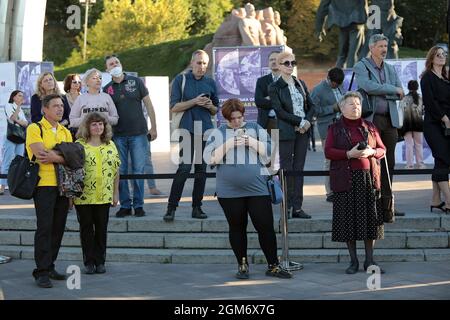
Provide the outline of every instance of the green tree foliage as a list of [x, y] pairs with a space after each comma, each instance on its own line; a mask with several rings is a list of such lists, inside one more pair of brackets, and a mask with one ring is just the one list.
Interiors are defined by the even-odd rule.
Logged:
[[191, 0], [191, 4], [192, 22], [190, 26], [190, 35], [202, 35], [211, 33], [215, 32], [220, 25], [223, 21], [226, 15], [230, 13], [231, 9], [233, 8], [233, 4], [231, 0], [217, 0], [213, 1], [209, 0]]
[[[189, 0], [104, 0], [104, 10], [97, 22], [88, 32], [88, 44], [87, 57], [91, 58], [100, 57], [108, 53], [123, 51], [127, 49], [136, 48], [173, 40], [182, 39], [188, 37], [188, 22], [190, 18]], [[65, 66], [71, 66], [79, 63], [81, 58], [81, 52], [83, 45], [83, 32], [76, 38], [80, 49], [73, 51]]]
[[327, 34], [323, 42], [319, 42], [314, 36], [316, 15], [317, 9], [320, 3], [320, 0], [292, 0], [292, 12], [287, 22], [287, 33], [288, 45], [293, 48], [295, 54], [302, 56], [312, 56], [316, 58], [321, 58], [335, 56], [337, 49], [337, 36], [338, 32], [334, 28], [329, 32]]
[[397, 14], [404, 18], [402, 32], [404, 39], [403, 46], [405, 46], [418, 49], [427, 50], [435, 44], [439, 42], [448, 42], [448, 34], [446, 34], [446, 24], [447, 0], [435, 0], [431, 1], [413, 0], [397, 0], [395, 2]]

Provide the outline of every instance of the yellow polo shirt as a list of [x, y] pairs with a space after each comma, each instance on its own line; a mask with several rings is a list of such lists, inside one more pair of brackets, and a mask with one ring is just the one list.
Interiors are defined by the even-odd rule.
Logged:
[[[43, 117], [40, 122], [42, 129], [42, 139], [41, 136], [39, 126], [34, 123], [27, 127], [26, 142], [26, 148], [29, 158], [31, 159], [33, 155], [30, 145], [36, 143], [43, 143], [45, 149], [49, 150], [53, 149], [56, 144], [63, 142], [72, 142], [72, 137], [70, 131], [58, 123], [57, 128], [53, 128], [51, 124]], [[57, 186], [56, 172], [55, 169], [54, 164], [43, 164], [39, 163], [39, 172], [40, 180], [37, 187], [44, 186]]]

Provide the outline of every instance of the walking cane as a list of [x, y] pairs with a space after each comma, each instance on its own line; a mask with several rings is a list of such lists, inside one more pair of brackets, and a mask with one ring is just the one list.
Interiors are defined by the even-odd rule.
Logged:
[[279, 174], [280, 172], [280, 179], [281, 185], [283, 192], [283, 197], [282, 201], [280, 205], [281, 229], [282, 245], [282, 255], [281, 264], [282, 268], [288, 271], [295, 271], [303, 269], [303, 264], [295, 262], [289, 260], [288, 230], [287, 222], [288, 220], [287, 195], [287, 191], [285, 174], [283, 169], [280, 169]]

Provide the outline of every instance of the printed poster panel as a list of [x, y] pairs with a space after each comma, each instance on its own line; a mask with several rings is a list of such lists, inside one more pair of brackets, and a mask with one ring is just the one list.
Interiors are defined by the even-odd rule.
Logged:
[[[401, 82], [405, 94], [409, 93], [407, 87], [409, 80], [415, 80], [419, 82], [419, 94], [421, 94], [420, 83], [420, 76], [425, 68], [425, 59], [404, 59], [398, 60], [386, 59], [385, 62], [389, 64], [393, 65]], [[405, 149], [404, 141], [402, 141], [398, 143], [397, 142], [395, 155], [396, 159], [396, 163], [402, 164], [406, 164]], [[429, 164], [433, 164], [434, 160], [431, 153], [431, 149], [423, 138], [423, 151], [424, 163]], [[351, 81], [353, 70], [351, 69], [345, 69], [344, 71], [345, 77], [343, 87], [345, 93], [348, 89]], [[354, 80], [351, 89], [351, 90], [355, 90], [358, 88]]]
[[[249, 122], [256, 122], [258, 112], [254, 100], [256, 82], [258, 78], [270, 73], [268, 57], [272, 51], [283, 51], [284, 46], [265, 46], [261, 47], [237, 47], [213, 48], [213, 59], [214, 69], [213, 76], [216, 82], [220, 108], [227, 99], [234, 98], [240, 99], [245, 104], [245, 119]], [[219, 126], [224, 120], [219, 109], [217, 116], [218, 121]]]

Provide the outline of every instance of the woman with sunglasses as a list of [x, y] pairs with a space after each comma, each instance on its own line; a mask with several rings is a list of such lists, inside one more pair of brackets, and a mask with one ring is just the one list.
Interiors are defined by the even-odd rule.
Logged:
[[[449, 169], [450, 165], [450, 86], [449, 77], [447, 69], [447, 53], [440, 47], [436, 46], [431, 48], [427, 55], [425, 65], [425, 70], [421, 77], [421, 88], [423, 96], [424, 110], [424, 117], [423, 130], [425, 138], [432, 151], [435, 163], [434, 169]], [[450, 214], [450, 197], [449, 178], [448, 173], [435, 172], [432, 176], [433, 193], [430, 208], [431, 212], [434, 208], [439, 209], [447, 214]], [[441, 202], [441, 192], [445, 200]]]
[[[63, 96], [63, 100], [65, 100], [71, 109], [75, 101], [81, 94], [81, 80], [79, 75], [77, 74], [69, 74], [65, 77], [64, 82], [64, 91], [67, 93]], [[70, 127], [71, 134], [72, 132], [73, 139], [75, 142], [75, 138], [76, 130], [71, 129]]]
[[[31, 98], [31, 102], [30, 106], [31, 112], [31, 119], [33, 123], [40, 122], [43, 116], [42, 107], [42, 99], [46, 96], [52, 94], [60, 94], [57, 82], [52, 72], [44, 72], [38, 77], [37, 81], [36, 90], [35, 94]], [[69, 125], [69, 120], [70, 108], [67, 102], [63, 98], [64, 108], [64, 113], [60, 124], [66, 127]]]
[[[305, 83], [294, 76], [292, 74], [296, 65], [295, 57], [292, 53], [286, 52], [282, 52], [277, 57], [281, 77], [269, 86], [269, 93], [272, 106], [276, 113], [278, 124], [280, 146], [279, 144], [280, 166], [281, 168], [288, 171], [303, 171], [305, 162], [309, 138], [308, 131], [310, 129], [315, 106], [311, 98]], [[287, 176], [287, 197], [288, 209], [292, 211], [292, 218], [299, 218], [308, 219], [312, 218], [302, 210], [303, 198], [303, 184], [304, 180], [303, 176]]]

